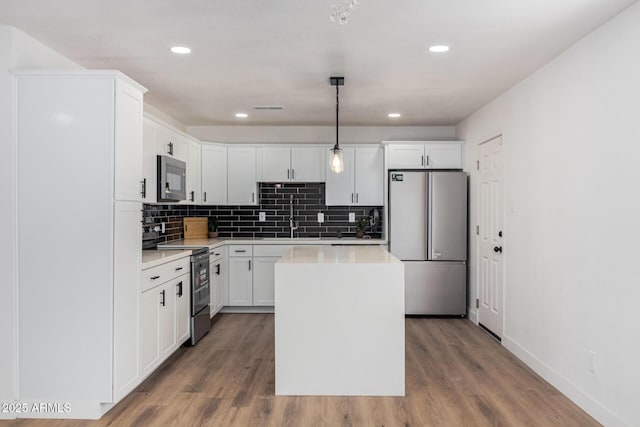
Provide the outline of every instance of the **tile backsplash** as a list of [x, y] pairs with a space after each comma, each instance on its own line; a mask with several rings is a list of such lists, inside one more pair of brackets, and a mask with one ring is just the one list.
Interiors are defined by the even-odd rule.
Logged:
[[[143, 244], [161, 243], [184, 238], [182, 217], [205, 217], [214, 216], [218, 218], [220, 237], [250, 238], [263, 237], [290, 237], [289, 221], [291, 197], [293, 197], [294, 219], [299, 228], [294, 232], [294, 237], [354, 237], [356, 232], [356, 224], [348, 222], [349, 213], [355, 213], [356, 219], [369, 216], [370, 211], [375, 208], [379, 211], [380, 217], [375, 227], [368, 227], [366, 233], [374, 237], [381, 237], [383, 208], [379, 206], [325, 206], [325, 183], [283, 183], [279, 189], [276, 184], [259, 183], [259, 206], [201, 206], [173, 204], [169, 205], [144, 205], [143, 214], [144, 229]], [[152, 230], [161, 223], [165, 223], [165, 233]], [[317, 223], [317, 213], [324, 213], [324, 223]], [[267, 221], [259, 222], [259, 212], [265, 212]]]

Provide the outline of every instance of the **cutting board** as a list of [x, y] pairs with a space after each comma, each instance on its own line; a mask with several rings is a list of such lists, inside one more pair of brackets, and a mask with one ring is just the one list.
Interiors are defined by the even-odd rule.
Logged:
[[183, 217], [184, 239], [189, 239], [208, 238], [208, 217]]

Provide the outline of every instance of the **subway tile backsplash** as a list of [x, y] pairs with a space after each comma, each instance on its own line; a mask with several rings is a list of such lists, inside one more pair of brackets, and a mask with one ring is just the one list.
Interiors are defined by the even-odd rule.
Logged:
[[[294, 231], [294, 237], [354, 237], [356, 232], [355, 223], [348, 223], [349, 213], [355, 213], [356, 219], [369, 216], [370, 211], [375, 208], [379, 210], [380, 218], [377, 225], [372, 228], [368, 227], [366, 233], [375, 238], [381, 237], [383, 208], [379, 206], [325, 206], [325, 183], [283, 183], [279, 189], [275, 184], [259, 183], [259, 206], [205, 206], [183, 205], [155, 205], [145, 204], [143, 211], [144, 232], [143, 237], [143, 245], [166, 242], [183, 238], [183, 217], [205, 217], [214, 216], [218, 218], [220, 237], [250, 238], [263, 237], [290, 237], [289, 219], [291, 198], [293, 197], [294, 221], [298, 223], [298, 229]], [[324, 213], [324, 223], [318, 223], [316, 215], [320, 212]], [[152, 230], [165, 222], [165, 233]], [[259, 212], [266, 212], [266, 221], [259, 222]]]

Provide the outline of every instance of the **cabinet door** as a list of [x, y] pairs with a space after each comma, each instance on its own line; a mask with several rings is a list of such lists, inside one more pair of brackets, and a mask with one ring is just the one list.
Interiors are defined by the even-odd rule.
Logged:
[[158, 125], [155, 133], [156, 141], [156, 150], [159, 155], [166, 155], [184, 161], [188, 161], [188, 152], [187, 143], [182, 136], [162, 126]]
[[253, 205], [257, 204], [256, 154], [256, 147], [240, 147], [228, 147], [227, 158], [227, 190], [228, 188], [227, 200], [229, 205]]
[[200, 144], [194, 141], [188, 141], [188, 151], [187, 174], [187, 203], [194, 204], [201, 204], [201, 153]]
[[143, 125], [143, 194], [142, 201], [145, 203], [155, 203], [157, 200], [157, 191], [156, 187], [157, 183], [157, 157], [155, 141], [155, 124], [146, 118]]
[[225, 269], [222, 258], [219, 258], [210, 263], [211, 290], [210, 295], [210, 306], [211, 318], [224, 306], [224, 284], [225, 286], [224, 277]]
[[190, 274], [184, 274], [174, 281], [173, 290], [175, 297], [175, 318], [176, 338], [177, 336], [176, 345], [181, 346], [190, 336], [190, 322], [191, 318], [190, 301]]
[[364, 206], [380, 206], [384, 204], [384, 175], [383, 152], [382, 147], [363, 147], [355, 149], [355, 195], [356, 204]]
[[397, 168], [420, 169], [425, 168], [425, 160], [424, 144], [392, 144], [388, 146], [388, 168]]
[[253, 284], [253, 306], [272, 306], [275, 304], [274, 297], [274, 266], [279, 258], [277, 257], [254, 257]]
[[211, 145], [202, 145], [201, 152], [202, 199], [202, 203], [206, 205], [223, 205], [227, 204], [227, 148], [223, 146]]
[[[355, 202], [354, 179], [354, 148], [343, 148], [344, 169], [342, 173], [337, 174], [331, 171], [327, 165], [326, 170], [326, 206], [344, 206], [351, 205]], [[325, 156], [329, 156], [328, 150]]]
[[290, 180], [291, 170], [290, 159], [291, 155], [289, 147], [270, 147], [266, 146], [259, 149], [261, 150], [262, 182], [285, 182]]
[[141, 374], [145, 375], [154, 369], [160, 362], [160, 325], [161, 299], [161, 287], [157, 287], [141, 293], [140, 320], [140, 366]]
[[116, 85], [115, 108], [115, 199], [126, 201], [142, 201], [142, 186], [143, 174], [142, 170], [143, 116], [143, 99], [140, 91], [129, 86], [117, 80]]
[[226, 258], [222, 257], [218, 262], [219, 266], [219, 274], [217, 274], [217, 282], [218, 286], [214, 289], [216, 302], [215, 308], [211, 307], [216, 313], [220, 311], [224, 306], [225, 302], [225, 292], [227, 289], [227, 283], [228, 269], [227, 265]]
[[291, 180], [297, 182], [325, 182], [325, 166], [329, 151], [329, 148], [319, 147], [291, 147]]
[[425, 144], [426, 166], [429, 169], [462, 169], [462, 147], [460, 143], [440, 143], [436, 144]]
[[229, 306], [250, 306], [253, 304], [252, 291], [252, 257], [230, 257], [228, 261], [229, 269], [229, 283], [228, 288]]
[[138, 319], [141, 270], [141, 217], [142, 205], [138, 202], [115, 202], [114, 233], [114, 255], [113, 320], [114, 348], [113, 352], [114, 386], [116, 398], [124, 397], [137, 383], [139, 368], [138, 352], [139, 332]]
[[163, 285], [160, 291], [160, 348], [161, 360], [164, 360], [174, 349], [176, 342], [175, 315], [176, 310], [174, 292], [174, 281], [167, 284]]

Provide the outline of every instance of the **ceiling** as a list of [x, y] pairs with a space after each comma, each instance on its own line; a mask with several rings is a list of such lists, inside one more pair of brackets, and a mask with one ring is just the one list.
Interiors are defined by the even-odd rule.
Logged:
[[[187, 125], [218, 125], [225, 124], [318, 125], [335, 123], [335, 90], [327, 79], [334, 74], [346, 77], [340, 96], [340, 124], [361, 125], [454, 125], [525, 77], [636, 0], [363, 0], [344, 26], [329, 22], [330, 5], [338, 0], [226, 0], [156, 0], [152, 1], [118, 0], [0, 0], [0, 23], [17, 27], [86, 68], [119, 69], [149, 89], [145, 101]], [[168, 51], [173, 44], [189, 46], [193, 53], [183, 57]], [[452, 50], [445, 54], [427, 53], [428, 45], [449, 44]], [[283, 111], [252, 111], [253, 105], [282, 105]], [[386, 117], [390, 111], [403, 114], [398, 120]], [[248, 112], [248, 119], [235, 119], [236, 112]]]

